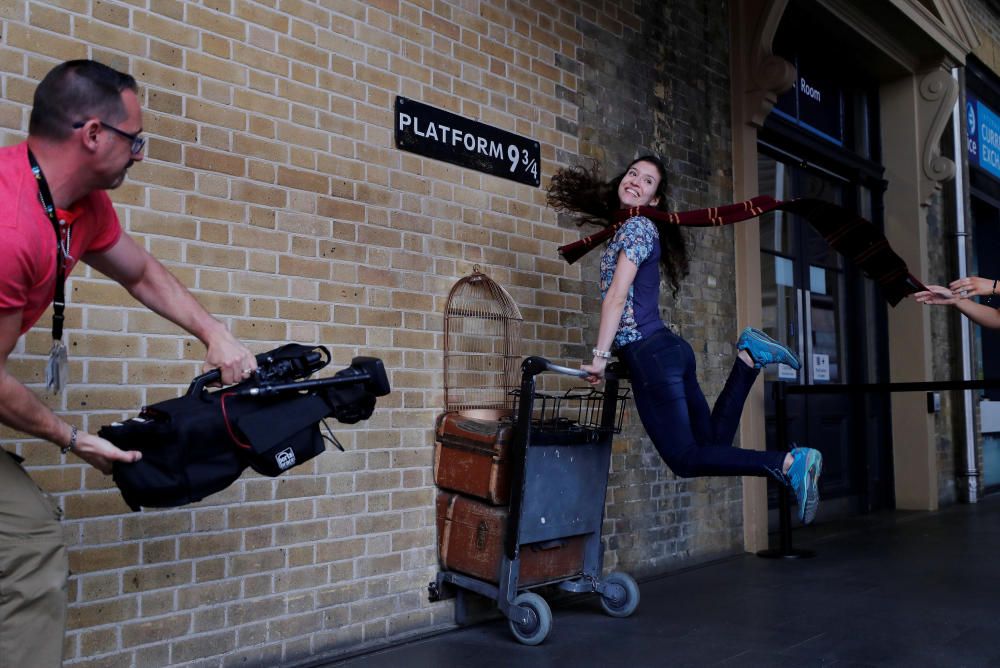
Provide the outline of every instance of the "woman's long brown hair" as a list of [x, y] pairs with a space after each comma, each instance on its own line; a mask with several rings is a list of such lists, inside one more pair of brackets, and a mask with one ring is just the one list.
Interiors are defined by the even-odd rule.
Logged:
[[[658, 157], [647, 155], [633, 160], [623, 172], [610, 181], [604, 181], [601, 176], [599, 165], [595, 162], [589, 169], [582, 166], [573, 166], [560, 169], [553, 175], [547, 194], [547, 203], [556, 210], [576, 214], [578, 226], [587, 223], [607, 228], [612, 222], [612, 214], [622, 206], [618, 197], [618, 187], [630, 168], [637, 163], [646, 162], [655, 166], [661, 177], [656, 192], [658, 202], [655, 208], [666, 210], [666, 193], [667, 175], [665, 167]], [[682, 280], [688, 274], [689, 265], [686, 241], [680, 229], [676, 226], [655, 221], [661, 242], [661, 264], [675, 296]]]

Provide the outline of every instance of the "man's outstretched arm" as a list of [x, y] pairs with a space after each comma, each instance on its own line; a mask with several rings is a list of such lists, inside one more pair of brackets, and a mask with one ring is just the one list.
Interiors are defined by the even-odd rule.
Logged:
[[[0, 422], [14, 429], [51, 442], [62, 448], [70, 443], [73, 427], [59, 418], [32, 392], [7, 371], [7, 360], [19, 337], [22, 318], [22, 311], [0, 312]], [[113, 461], [134, 462], [141, 458], [141, 453], [134, 451], [123, 451], [104, 439], [80, 430], [77, 434], [76, 442], [73, 448], [74, 453], [104, 473], [110, 473]]]
[[205, 370], [221, 368], [223, 384], [230, 384], [245, 379], [257, 367], [254, 355], [230, 333], [224, 324], [209, 314], [185, 286], [157, 260], [127, 234], [122, 234], [118, 241], [109, 249], [103, 252], [86, 254], [83, 261], [124, 286], [132, 296], [156, 313], [168, 319], [199, 339], [207, 348]]

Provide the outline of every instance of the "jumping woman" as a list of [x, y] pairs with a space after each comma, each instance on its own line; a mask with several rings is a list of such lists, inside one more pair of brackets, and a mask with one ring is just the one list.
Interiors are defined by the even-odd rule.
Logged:
[[[822, 468], [822, 455], [813, 448], [797, 447], [787, 453], [736, 448], [732, 445], [745, 400], [763, 365], [782, 363], [799, 370], [800, 364], [792, 351], [760, 330], [748, 327], [741, 332], [736, 345], [738, 353], [725, 386], [711, 411], [697, 381], [694, 351], [689, 344], [666, 326], [659, 315], [660, 265], [675, 293], [689, 268], [685, 239], [676, 225], [657, 223], [639, 214], [627, 219], [615, 233], [603, 253], [600, 264], [601, 312], [597, 343], [591, 364], [582, 365], [592, 384], [600, 383], [611, 355], [616, 354], [629, 371], [636, 408], [644, 428], [667, 466], [680, 477], [713, 476], [769, 476], [792, 489], [798, 504], [798, 518], [806, 525], [814, 520], [819, 500], [817, 482]], [[609, 182], [602, 181], [596, 171], [572, 166], [554, 174], [547, 196], [550, 207], [580, 215], [580, 221], [609, 226], [615, 210], [643, 206], [665, 209], [666, 170], [661, 161], [652, 155], [635, 159], [622, 174]]]

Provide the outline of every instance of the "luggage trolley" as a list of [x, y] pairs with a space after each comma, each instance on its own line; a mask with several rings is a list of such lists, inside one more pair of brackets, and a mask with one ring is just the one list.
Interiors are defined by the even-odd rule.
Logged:
[[[603, 550], [601, 535], [613, 435], [620, 432], [628, 390], [620, 388], [614, 365], [610, 367], [603, 392], [588, 388], [571, 390], [559, 396], [535, 393], [535, 376], [545, 371], [587, 377], [584, 371], [556, 365], [541, 357], [528, 357], [521, 365], [522, 373], [511, 443], [511, 499], [497, 585], [459, 572], [442, 570], [429, 586], [431, 601], [458, 596], [455, 613], [460, 622], [464, 616], [464, 591], [470, 591], [496, 601], [517, 641], [532, 646], [543, 642], [551, 630], [552, 613], [544, 597], [527, 589], [548, 585], [573, 593], [599, 593], [603, 610], [614, 618], [631, 616], [639, 602], [639, 590], [633, 577], [619, 571], [602, 578]], [[544, 549], [568, 538], [583, 539], [583, 557], [578, 572], [526, 586], [519, 585], [521, 553], [526, 547]]]

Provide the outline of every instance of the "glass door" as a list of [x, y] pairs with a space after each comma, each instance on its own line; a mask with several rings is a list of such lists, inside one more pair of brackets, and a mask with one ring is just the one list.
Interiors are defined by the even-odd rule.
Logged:
[[[788, 380], [809, 384], [846, 382], [845, 310], [844, 306], [845, 276], [844, 261], [808, 223], [789, 213], [780, 211], [761, 218], [762, 282], [764, 325], [795, 350], [803, 365], [799, 372], [783, 365], [765, 370], [768, 380]], [[759, 160], [760, 190], [779, 199], [793, 199], [797, 197], [817, 197], [843, 206], [843, 184], [762, 155]]]
[[[996, 252], [1000, 239], [1000, 202], [993, 200], [985, 193], [973, 191], [971, 207], [974, 230], [976, 267], [972, 274], [992, 278], [1000, 277], [1000, 258]], [[988, 389], [982, 392], [982, 399], [979, 405], [983, 455], [982, 478], [984, 488], [988, 493], [1000, 489], [1000, 389]], [[1000, 378], [1000, 330], [973, 326], [980, 358], [979, 378]]]
[[[768, 334], [792, 347], [803, 365], [799, 371], [783, 365], [764, 369], [769, 449], [774, 447], [774, 408], [771, 396], [773, 382], [783, 381], [792, 384], [841, 384], [851, 382], [851, 337], [864, 335], [852, 330], [848, 308], [850, 287], [845, 262], [805, 220], [786, 212], [776, 212], [760, 218], [763, 326]], [[830, 517], [855, 512], [854, 498], [861, 493], [865, 455], [863, 440], [856, 435], [857, 417], [864, 409], [855, 399], [844, 394], [788, 395], [788, 434], [792, 442], [817, 448], [824, 454], [824, 471], [821, 481], [822, 513]], [[848, 181], [833, 174], [782, 161], [761, 152], [758, 162], [759, 191], [784, 201], [800, 197], [814, 197], [842, 205], [857, 192]]]

